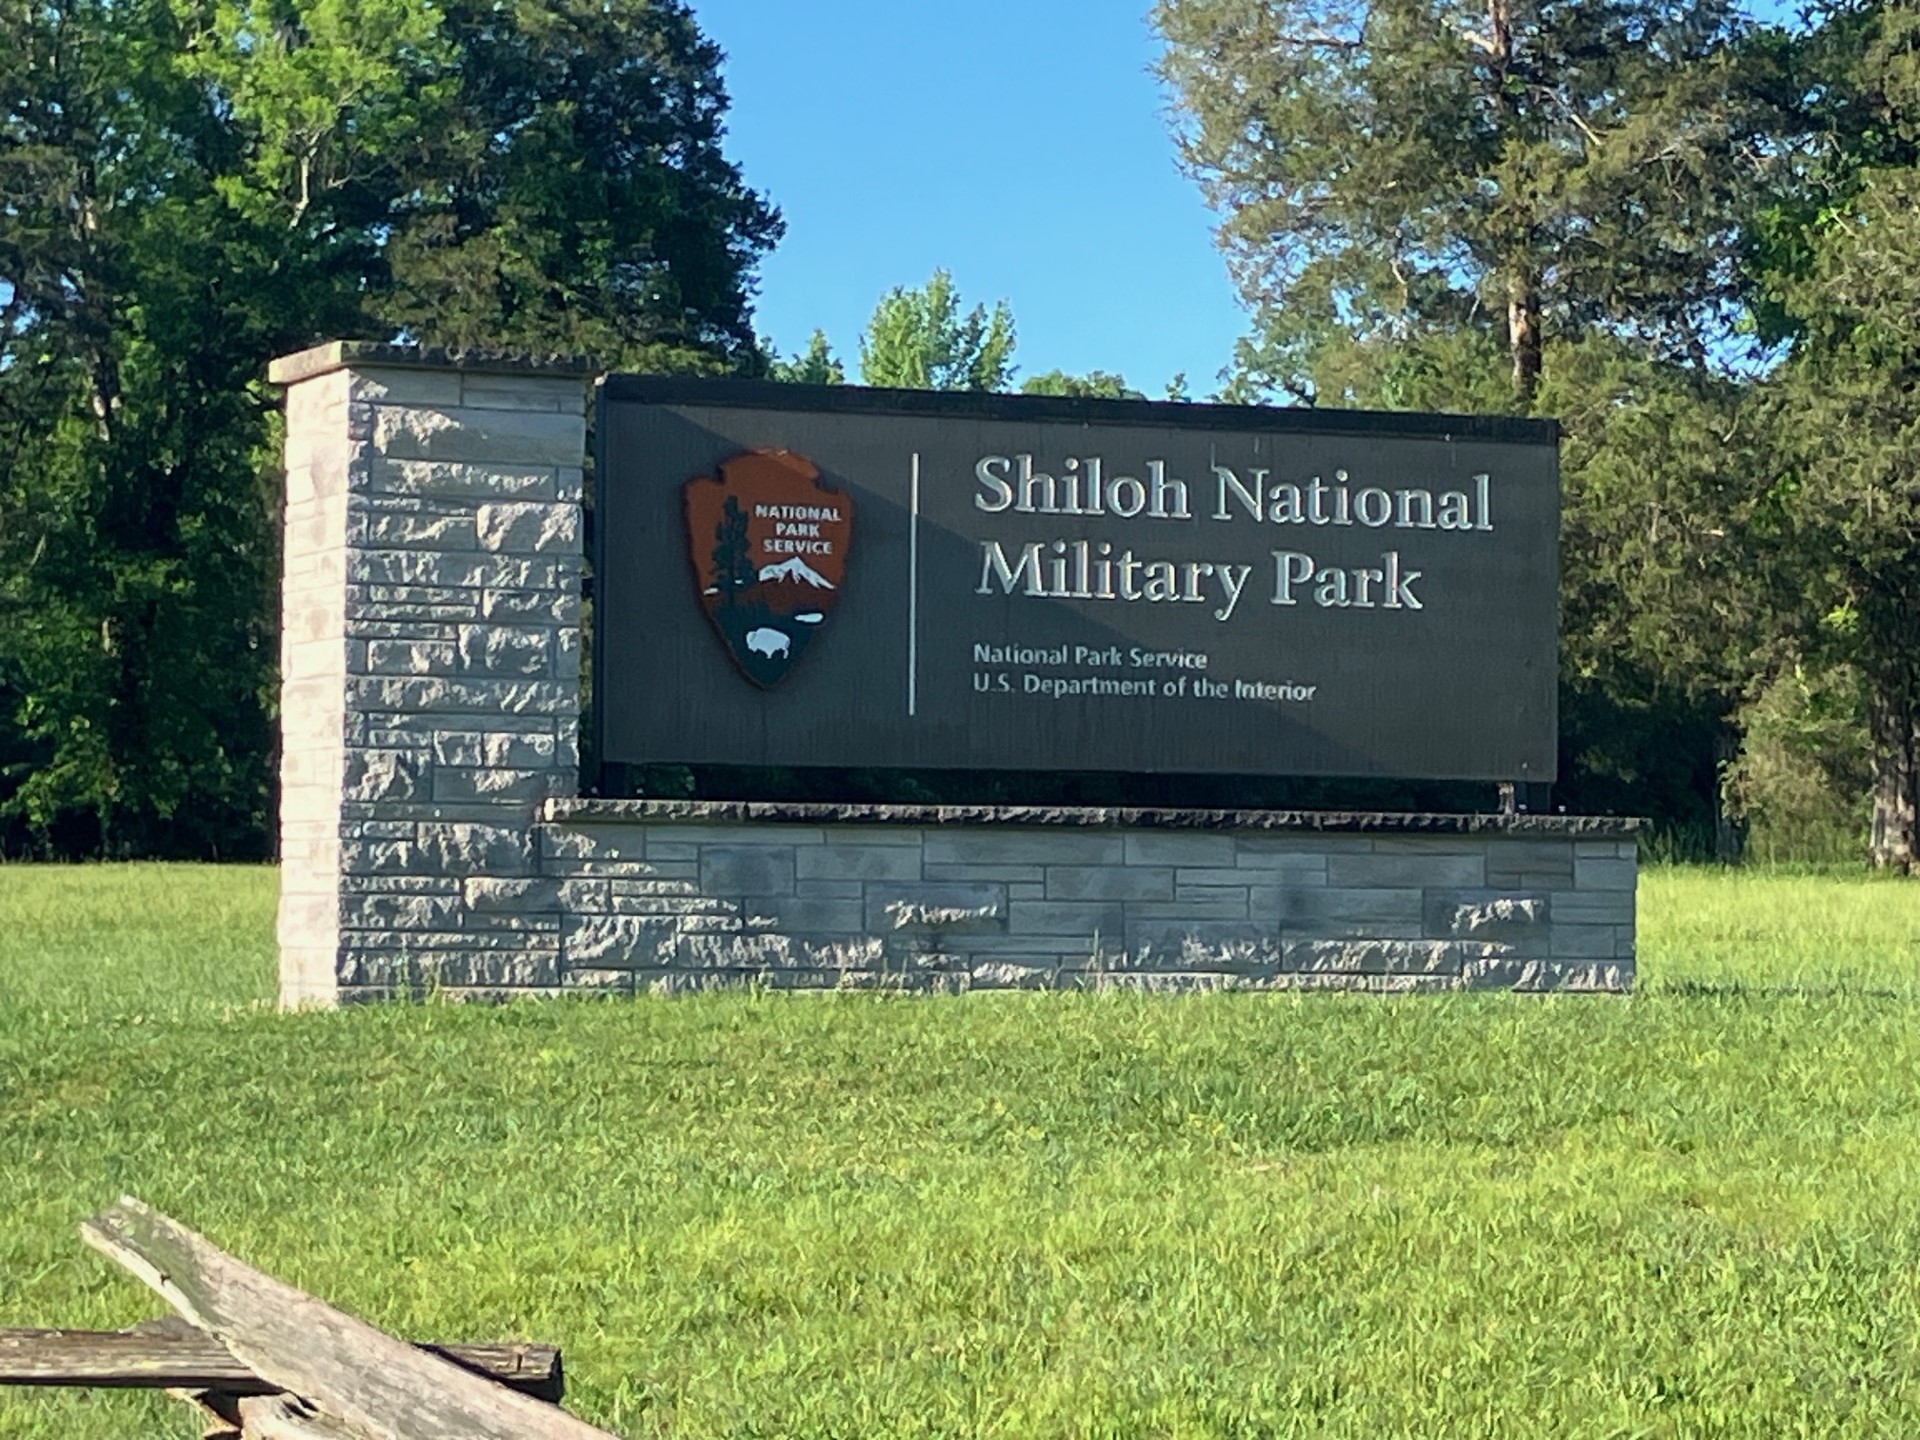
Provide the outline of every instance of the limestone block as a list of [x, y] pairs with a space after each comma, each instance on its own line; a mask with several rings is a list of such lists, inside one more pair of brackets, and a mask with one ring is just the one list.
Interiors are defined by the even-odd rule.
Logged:
[[1485, 885], [1485, 858], [1483, 852], [1456, 854], [1332, 855], [1328, 861], [1328, 885], [1336, 887], [1377, 887], [1391, 889], [1414, 887], [1479, 887]]
[[923, 863], [922, 874], [928, 881], [1001, 883], [1030, 885], [1036, 888], [1030, 898], [1044, 898], [1044, 883], [1046, 867], [1034, 864], [969, 864]]
[[[1249, 918], [1248, 891], [1235, 889], [1216, 893], [1207, 897], [1164, 902], [1127, 902], [1126, 913], [1129, 920], [1231, 921]], [[1259, 918], [1272, 918], [1270, 913]]]
[[[1211, 918], [1232, 919], [1249, 918], [1252, 913], [1249, 905], [1251, 886], [1176, 885], [1173, 904], [1177, 907], [1189, 907], [1190, 913]], [[1267, 914], [1277, 918], [1277, 903], [1268, 907]]]
[[1065, 963], [1064, 958], [1057, 955], [1037, 955], [1030, 957], [1015, 957], [972, 960], [969, 965], [970, 987], [976, 989], [1049, 989], [1059, 987]]
[[585, 424], [579, 415], [445, 406], [408, 408], [381, 407], [375, 412], [372, 443], [379, 454], [391, 458], [528, 466], [578, 466], [585, 447]]
[[1545, 896], [1489, 890], [1436, 890], [1427, 892], [1425, 900], [1425, 930], [1429, 936], [1530, 943], [1545, 932], [1549, 909]]
[[864, 894], [864, 882], [857, 880], [818, 880], [796, 879], [795, 894], [802, 896], [837, 899], [862, 899]]
[[1119, 834], [1108, 832], [1045, 829], [1019, 830], [973, 830], [956, 828], [927, 831], [923, 851], [928, 864], [1008, 864], [1117, 865], [1125, 862], [1123, 839]]
[[1268, 863], [1258, 857], [1308, 856], [1319, 857], [1335, 854], [1369, 854], [1374, 852], [1374, 839], [1364, 834], [1315, 832], [1244, 831], [1235, 833], [1235, 851], [1238, 865], [1258, 867]]
[[1130, 919], [1126, 928], [1127, 968], [1185, 971], [1235, 970], [1248, 971], [1273, 968], [1282, 960], [1283, 948], [1278, 933], [1270, 926], [1244, 920], [1158, 919]]
[[556, 647], [556, 634], [551, 628], [492, 624], [458, 626], [458, 663], [462, 673], [516, 676], [541, 676], [550, 672]]
[[1566, 839], [1524, 839], [1495, 836], [1486, 841], [1487, 864], [1491, 868], [1514, 870], [1570, 868], [1574, 853], [1574, 842]]
[[598, 825], [575, 828], [545, 823], [536, 825], [534, 830], [541, 856], [547, 861], [641, 861], [648, 855], [649, 827], [641, 825]]
[[534, 870], [533, 847], [527, 830], [509, 825], [464, 822], [438, 823], [421, 823], [416, 847], [420, 864], [435, 873], [458, 875], [468, 874], [525, 875]]
[[366, 643], [367, 658], [364, 671], [376, 674], [418, 675], [449, 674], [455, 669], [459, 654], [454, 644], [444, 641], [394, 640], [371, 640]]
[[1547, 952], [1553, 959], [1589, 959], [1612, 960], [1618, 956], [1615, 927], [1608, 925], [1593, 925], [1556, 923], [1551, 927]]
[[919, 846], [861, 844], [835, 839], [821, 845], [800, 847], [796, 850], [797, 877], [802, 880], [851, 880], [918, 881], [921, 877], [922, 860]]
[[383, 458], [375, 458], [369, 473], [369, 491], [391, 495], [467, 499], [505, 499], [550, 500], [556, 498], [556, 467], [546, 466], [472, 464]]
[[988, 883], [924, 883], [902, 884], [873, 882], [866, 886], [864, 925], [870, 932], [915, 932], [962, 933], [1006, 930], [1008, 905], [1004, 886]]
[[343, 958], [340, 979], [342, 985], [412, 992], [428, 991], [452, 987], [548, 987], [560, 984], [559, 957], [550, 951], [515, 949], [491, 951], [462, 951], [353, 951]]
[[387, 369], [369, 366], [351, 369], [353, 400], [360, 403], [402, 406], [457, 406], [460, 402], [462, 387], [460, 373], [450, 369], [399, 368]]
[[427, 765], [427, 756], [418, 752], [395, 750], [356, 749], [346, 753], [340, 794], [342, 799], [348, 801], [397, 803], [411, 800], [420, 794], [422, 777]]
[[347, 705], [362, 711], [398, 713], [438, 712], [442, 713], [467, 712], [496, 713], [504, 715], [557, 715], [577, 713], [578, 688], [533, 680], [489, 680], [430, 677], [349, 677], [346, 687]]
[[843, 824], [826, 826], [822, 828], [823, 842], [867, 846], [891, 846], [919, 849], [923, 844], [927, 830], [917, 826]]
[[1418, 938], [1422, 927], [1422, 893], [1419, 889], [1352, 888], [1284, 889], [1279, 894], [1279, 917], [1283, 930], [1292, 938]]
[[593, 968], [566, 966], [561, 973], [561, 986], [565, 991], [592, 994], [632, 995], [634, 989], [634, 972], [630, 970]]
[[479, 612], [487, 621], [496, 623], [540, 622], [562, 627], [578, 626], [581, 619], [581, 599], [578, 591], [550, 587], [534, 590], [487, 589], [482, 592]]
[[552, 733], [491, 733], [465, 730], [457, 731], [435, 730], [430, 737], [435, 764], [455, 766], [536, 769], [553, 767], [556, 755], [556, 741]]
[[279, 948], [280, 953], [278, 1000], [282, 1008], [289, 1009], [328, 1007], [338, 1002], [339, 987], [336, 975], [337, 951], [332, 943], [313, 944], [300, 939], [289, 939], [283, 931]]
[[282, 945], [298, 945], [316, 942], [331, 936], [338, 928], [340, 903], [337, 894], [330, 888], [319, 893], [301, 894], [282, 893], [276, 918], [277, 934]]
[[1631, 969], [1610, 963], [1559, 963], [1536, 959], [1484, 959], [1467, 961], [1463, 971], [1463, 983], [1471, 988], [1537, 991], [1568, 989], [1625, 992], [1632, 988]]
[[1097, 933], [1119, 939], [1124, 928], [1124, 908], [1120, 902], [1010, 901], [1008, 927], [1015, 934], [1041, 936], [1090, 937]]
[[1562, 890], [1553, 892], [1550, 898], [1551, 913], [1555, 924], [1596, 925], [1632, 925], [1635, 918], [1635, 893], [1631, 890], [1614, 889], [1585, 891]]
[[[355, 896], [381, 894], [431, 895], [450, 900], [458, 899], [461, 893], [461, 881], [455, 877], [406, 873], [371, 874], [347, 873], [338, 877], [337, 888], [343, 898], [343, 918], [354, 914], [344, 904]], [[355, 918], [349, 923], [363, 923]]]
[[465, 589], [551, 590], [557, 584], [558, 568], [551, 559], [528, 559], [508, 555], [391, 549], [348, 551], [344, 576], [350, 584]]
[[580, 506], [573, 504], [514, 501], [482, 503], [477, 510], [474, 527], [478, 545], [482, 550], [518, 554], [543, 554], [554, 551], [579, 552], [582, 543]]
[[[657, 843], [669, 843], [681, 845], [768, 846], [818, 845], [824, 842], [820, 827], [779, 823], [676, 823], [647, 822], [646, 827], [654, 838], [649, 840], [649, 855], [655, 853], [652, 847]], [[608, 827], [595, 826], [595, 830], [603, 833]]]
[[460, 902], [448, 896], [390, 894], [369, 894], [342, 898], [342, 928], [360, 929], [378, 926], [398, 930], [432, 930], [457, 921]]
[[496, 801], [530, 805], [551, 793], [555, 784], [554, 772], [549, 769], [435, 766], [432, 775], [432, 797], [435, 802], [453, 804], [477, 801]]
[[561, 882], [554, 879], [477, 876], [465, 879], [462, 888], [464, 902], [470, 911], [483, 915], [495, 913], [520, 914], [531, 912], [557, 912], [561, 907]]
[[1235, 865], [1235, 838], [1231, 833], [1190, 831], [1145, 831], [1126, 834], [1124, 838], [1125, 862], [1131, 866], [1178, 866], [1224, 868]]
[[[720, 917], [566, 915], [563, 920], [561, 953], [567, 968], [646, 968], [673, 965], [680, 955], [683, 940], [690, 935], [719, 933], [729, 927]], [[739, 923], [736, 917], [731, 926], [737, 929]]]
[[1046, 895], [1049, 900], [1173, 900], [1173, 871], [1172, 867], [1130, 863], [1122, 866], [1087, 866], [1049, 865], [1045, 872]]
[[746, 846], [706, 845], [700, 851], [700, 881], [702, 889], [711, 895], [793, 895], [796, 875], [795, 850], [789, 846]]
[[736, 928], [745, 903], [733, 898], [697, 894], [644, 894], [618, 893], [610, 891], [606, 903], [608, 911], [615, 914], [648, 915], [672, 915], [694, 917], [706, 917], [732, 922], [721, 928]]
[[1620, 858], [1612, 855], [1602, 856], [1576, 855], [1574, 867], [1575, 888], [1581, 890], [1613, 890], [1630, 893], [1637, 883], [1637, 861], [1631, 858]]
[[586, 385], [583, 377], [544, 376], [533, 374], [498, 375], [469, 373], [462, 375], [460, 402], [469, 408], [486, 409], [533, 410], [580, 414], [585, 404]]
[[411, 512], [362, 512], [360, 525], [354, 537], [355, 543], [378, 549], [414, 548], [456, 552], [476, 549], [478, 544], [471, 514], [415, 511]]
[[1460, 947], [1450, 942], [1436, 940], [1324, 939], [1288, 941], [1285, 947], [1283, 969], [1311, 973], [1397, 974], [1414, 973], [1460, 975], [1465, 961]]
[[774, 933], [722, 935], [693, 935], [685, 937], [679, 951], [680, 964], [697, 968], [806, 968], [822, 970], [876, 969], [886, 962], [884, 943], [877, 937], [863, 935], [811, 936]]
[[816, 932], [861, 932], [864, 928], [864, 912], [861, 902], [853, 900], [831, 900], [782, 895], [753, 895], [743, 901], [744, 924], [747, 931]]

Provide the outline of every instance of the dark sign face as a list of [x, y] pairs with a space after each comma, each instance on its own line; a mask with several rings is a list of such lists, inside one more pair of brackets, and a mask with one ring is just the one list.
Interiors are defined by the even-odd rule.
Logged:
[[721, 462], [718, 475], [696, 476], [683, 487], [688, 550], [697, 595], [723, 644], [743, 674], [768, 689], [783, 679], [834, 613], [844, 582], [852, 524], [851, 498], [822, 484], [818, 468], [805, 458], [786, 450], [757, 450]]
[[[1550, 422], [919, 393], [611, 376], [602, 390], [597, 508], [596, 710], [605, 760], [792, 765], [961, 767], [1551, 780], [1556, 748], [1558, 479], [1556, 428]], [[861, 515], [859, 556], [850, 555], [855, 510]]]

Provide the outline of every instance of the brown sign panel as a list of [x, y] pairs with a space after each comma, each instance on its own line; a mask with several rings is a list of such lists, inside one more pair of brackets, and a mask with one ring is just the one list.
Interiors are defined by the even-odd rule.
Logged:
[[782, 680], [833, 615], [844, 584], [852, 526], [852, 500], [823, 483], [817, 466], [787, 449], [747, 451], [719, 464], [717, 475], [696, 476], [683, 487], [688, 550], [697, 595], [722, 643], [742, 673], [759, 686], [770, 688]]
[[1187, 772], [1549, 781], [1555, 769], [1559, 504], [1556, 425], [1530, 420], [953, 394], [610, 376], [598, 416], [594, 718], [604, 761]]

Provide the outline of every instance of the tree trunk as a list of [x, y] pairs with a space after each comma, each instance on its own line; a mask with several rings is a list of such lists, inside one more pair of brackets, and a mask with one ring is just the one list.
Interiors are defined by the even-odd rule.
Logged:
[[[1513, 214], [1515, 230], [1506, 264], [1508, 337], [1514, 394], [1522, 409], [1530, 409], [1541, 375], [1542, 349], [1538, 274], [1526, 247], [1529, 225], [1516, 197], [1508, 197], [1506, 202]], [[1509, 81], [1514, 59], [1511, 0], [1489, 0], [1487, 49], [1493, 101], [1500, 116], [1503, 131], [1516, 132], [1521, 119], [1519, 95]]]
[[1915, 675], [1901, 677], [1908, 683], [1876, 684], [1870, 702], [1874, 770], [1873, 809], [1870, 851], [1873, 866], [1909, 874], [1920, 870], [1920, 847], [1916, 834], [1916, 818], [1920, 808], [1920, 704], [1916, 704]]
[[1539, 295], [1530, 277], [1517, 269], [1509, 271], [1508, 333], [1515, 398], [1525, 407], [1530, 407], [1541, 375], [1542, 357]]
[[1746, 834], [1744, 826], [1729, 803], [1727, 777], [1739, 754], [1740, 738], [1738, 732], [1727, 726], [1716, 731], [1714, 746], [1715, 775], [1714, 796], [1714, 855], [1717, 862], [1726, 865], [1738, 864], [1744, 857]]

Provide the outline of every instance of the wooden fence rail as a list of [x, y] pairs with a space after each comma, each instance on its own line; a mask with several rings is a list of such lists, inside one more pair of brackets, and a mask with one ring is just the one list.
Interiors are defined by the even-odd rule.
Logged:
[[532, 1344], [410, 1345], [234, 1259], [191, 1230], [129, 1197], [125, 1199], [80, 1227], [83, 1239], [148, 1284], [174, 1307], [180, 1316], [115, 1333], [0, 1329], [0, 1385], [162, 1388], [199, 1405], [213, 1423], [207, 1434], [256, 1440], [618, 1440], [558, 1408], [564, 1385], [559, 1351]]

